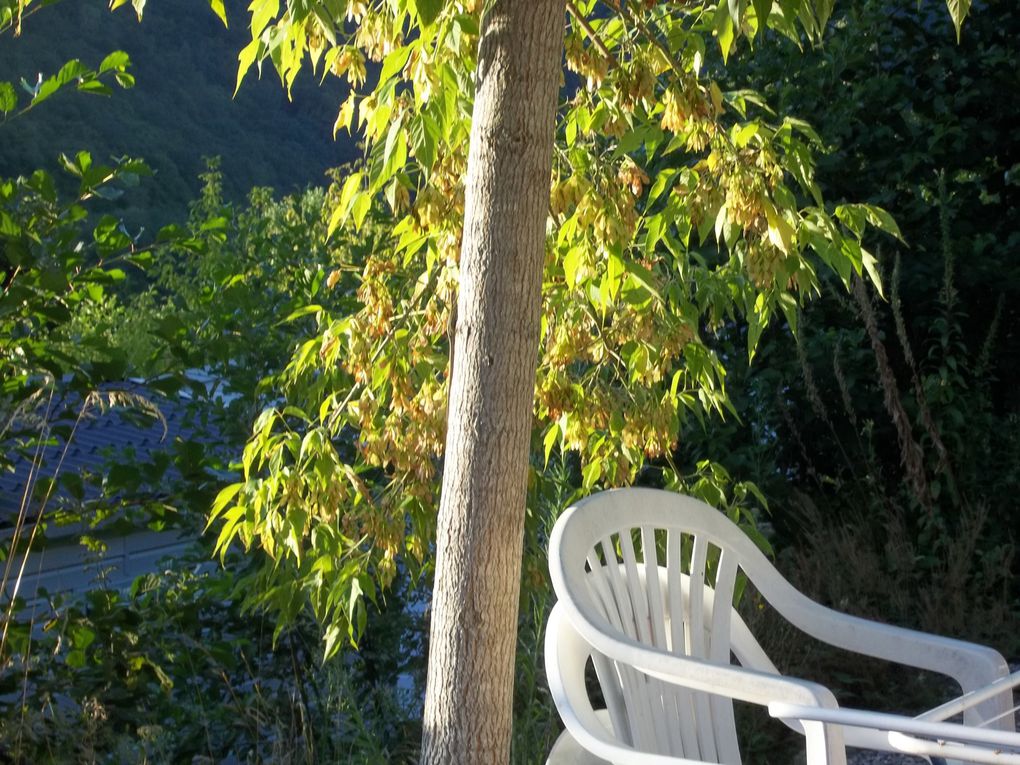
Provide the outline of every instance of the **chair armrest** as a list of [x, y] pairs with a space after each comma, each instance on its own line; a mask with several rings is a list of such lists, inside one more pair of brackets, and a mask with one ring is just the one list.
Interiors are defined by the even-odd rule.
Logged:
[[695, 657], [674, 655], [645, 645], [621, 633], [609, 634], [587, 623], [568, 601], [561, 601], [556, 605], [567, 613], [563, 615], [586, 643], [610, 660], [631, 666], [652, 677], [693, 690], [726, 697], [763, 706], [777, 700], [822, 707], [837, 707], [837, 702], [831, 691], [824, 686], [814, 682], [748, 668], [713, 662]]
[[782, 720], [813, 721], [871, 730], [887, 734], [891, 747], [898, 750], [928, 756], [961, 758], [969, 762], [1020, 765], [1020, 734], [953, 723], [933, 722], [899, 715], [842, 708], [833, 709], [777, 702], [768, 704], [769, 715]]
[[584, 677], [586, 662], [592, 650], [568, 620], [561, 606], [557, 604], [553, 609], [548, 620], [545, 642], [545, 655], [548, 683], [555, 705], [568, 732], [583, 749], [616, 765], [707, 765], [701, 761], [641, 751], [623, 742], [606, 727], [606, 715], [594, 711], [587, 694]]
[[[1009, 665], [1000, 653], [989, 647], [881, 623], [844, 614], [822, 606], [794, 591], [796, 599], [800, 601], [794, 613], [787, 613], [777, 607], [791, 623], [818, 639], [851, 652], [933, 672], [951, 678], [965, 694], [985, 687], [1009, 675]], [[988, 699], [964, 712], [964, 721], [969, 724], [1000, 717], [1009, 707], [1007, 694]], [[1008, 721], [1003, 719], [994, 726], [1006, 729]]]
[[[837, 707], [837, 701], [829, 689], [817, 683], [754, 669], [718, 663], [688, 656], [678, 656], [645, 645], [621, 633], [608, 634], [587, 622], [570, 600], [561, 600], [556, 606], [564, 612], [563, 617], [585, 643], [609, 660], [628, 665], [653, 678], [690, 690], [728, 698], [762, 706], [776, 700], [816, 707]], [[806, 738], [807, 761], [820, 764], [842, 761], [844, 742], [841, 728], [812, 722], [793, 727]]]
[[[1009, 666], [1001, 654], [989, 647], [955, 639], [930, 634], [846, 614], [822, 605], [805, 596], [783, 578], [765, 576], [759, 589], [772, 606], [794, 626], [822, 642], [856, 653], [934, 672], [955, 679], [964, 693], [979, 688], [1009, 674]], [[769, 565], [763, 560], [754, 562], [756, 568]]]

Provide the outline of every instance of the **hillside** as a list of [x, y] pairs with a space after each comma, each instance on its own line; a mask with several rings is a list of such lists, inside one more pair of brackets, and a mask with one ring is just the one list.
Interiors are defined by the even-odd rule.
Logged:
[[230, 29], [225, 29], [204, 3], [149, 2], [141, 25], [129, 7], [110, 14], [105, 3], [92, 0], [64, 0], [27, 19], [22, 37], [0, 37], [0, 79], [34, 82], [39, 72], [51, 74], [72, 57], [94, 66], [109, 52], [120, 48], [130, 54], [137, 86], [108, 98], [65, 92], [2, 128], [0, 144], [0, 177], [21, 174], [38, 167], [55, 168], [57, 152], [91, 151], [98, 160], [120, 155], [141, 156], [157, 171], [132, 197], [124, 213], [130, 222], [154, 225], [181, 218], [198, 189], [204, 156], [221, 155], [228, 197], [240, 198], [253, 186], [264, 185], [285, 192], [323, 181], [323, 171], [356, 158], [358, 149], [343, 135], [334, 143], [330, 130], [343, 93], [342, 82], [330, 77], [320, 88], [315, 77], [301, 76], [290, 102], [274, 73], [267, 71], [261, 80], [249, 76], [236, 99], [232, 99], [236, 69], [236, 57], [247, 36], [245, 4], [227, 1]]

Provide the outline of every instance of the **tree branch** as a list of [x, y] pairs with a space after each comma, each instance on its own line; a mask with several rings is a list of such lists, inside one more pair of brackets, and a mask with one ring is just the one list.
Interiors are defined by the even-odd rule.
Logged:
[[578, 23], [582, 28], [593, 44], [610, 65], [616, 61], [608, 49], [598, 36], [585, 17], [580, 12], [572, 0], [567, 0], [566, 6], [569, 13]]

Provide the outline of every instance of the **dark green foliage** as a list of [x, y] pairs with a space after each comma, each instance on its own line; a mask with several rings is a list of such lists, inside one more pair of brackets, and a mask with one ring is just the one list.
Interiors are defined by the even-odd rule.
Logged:
[[233, 100], [237, 55], [245, 39], [245, 2], [226, 2], [230, 29], [225, 29], [206, 8], [171, 2], [149, 2], [141, 25], [128, 7], [111, 14], [103, 3], [67, 0], [27, 18], [20, 38], [7, 33], [0, 37], [0, 80], [35, 82], [36, 72], [54, 73], [71, 57], [95, 67], [112, 50], [127, 51], [138, 86], [126, 93], [117, 93], [116, 103], [82, 94], [65, 95], [4, 128], [4, 140], [0, 142], [0, 177], [30, 172], [36, 167], [51, 168], [55, 154], [89, 147], [95, 157], [144, 156], [156, 174], [119, 211], [132, 227], [153, 226], [184, 218], [206, 156], [221, 155], [227, 183], [226, 198], [238, 201], [255, 186], [271, 186], [286, 193], [323, 181], [325, 171], [357, 157], [357, 150], [349, 141], [334, 142], [329, 128], [345, 94], [338, 78], [329, 77], [321, 87], [310, 73], [298, 78], [290, 101], [273, 73], [267, 71], [263, 82], [251, 77]]
[[[819, 163], [819, 181], [828, 200], [863, 200], [882, 205], [896, 217], [906, 246], [875, 243], [886, 281], [884, 300], [860, 287], [851, 296], [832, 286], [803, 311], [796, 343], [787, 328], [776, 328], [765, 338], [760, 360], [749, 370], [736, 364], [742, 340], [734, 337], [728, 386], [744, 422], [725, 425], [688, 444], [691, 452], [713, 456], [767, 488], [781, 542], [788, 548], [790, 571], [809, 591], [835, 605], [878, 617], [992, 643], [1009, 652], [1020, 651], [1010, 605], [1019, 597], [1014, 508], [1019, 485], [1018, 390], [1012, 382], [1020, 371], [1017, 336], [1020, 301], [1020, 215], [1017, 211], [1020, 147], [1014, 126], [1020, 118], [1016, 101], [1002, 96], [1015, 91], [1020, 12], [1012, 2], [988, 2], [969, 19], [960, 45], [941, 8], [908, 2], [862, 0], [840, 4], [823, 48], [801, 52], [778, 40], [761, 47], [744, 73], [785, 111], [809, 117], [832, 151]], [[850, 579], [830, 576], [834, 566], [858, 572]]]
[[106, 294], [125, 278], [125, 271], [151, 258], [151, 248], [129, 236], [114, 217], [89, 218], [89, 204], [97, 198], [111, 198], [123, 193], [123, 188], [138, 184], [139, 175], [148, 175], [148, 169], [141, 161], [124, 159], [109, 166], [94, 163], [90, 154], [81, 152], [69, 157], [61, 154], [61, 163], [73, 189], [69, 194], [61, 194], [53, 177], [42, 171], [13, 179], [0, 179], [0, 332], [0, 411], [4, 412], [3, 431], [11, 426], [17, 409], [57, 380], [67, 379], [80, 391], [101, 380], [121, 378], [125, 371], [124, 360], [115, 351], [97, 348], [89, 360], [67, 353], [58, 341], [78, 310], [102, 302]]
[[[24, 623], [12, 637], [13, 654], [0, 669], [0, 692], [20, 702], [0, 704], [0, 758], [12, 763], [120, 762], [263, 762], [286, 763], [345, 762], [357, 763], [410, 762], [406, 741], [416, 739], [407, 701], [394, 690], [395, 671], [381, 675], [367, 657], [354, 655], [322, 666], [317, 628], [306, 620], [274, 642], [272, 622], [240, 612], [231, 574], [198, 566], [208, 553], [176, 562], [160, 573], [139, 578], [128, 593], [96, 588], [81, 602], [54, 600], [51, 620], [28, 641], [32, 623]], [[376, 649], [391, 657], [400, 655], [401, 632], [388, 639], [380, 631]]]

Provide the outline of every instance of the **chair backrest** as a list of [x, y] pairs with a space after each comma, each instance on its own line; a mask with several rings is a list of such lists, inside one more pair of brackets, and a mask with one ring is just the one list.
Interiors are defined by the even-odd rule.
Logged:
[[[741, 572], [748, 565], [755, 570], [755, 578], [781, 578], [745, 534], [718, 511], [692, 498], [660, 491], [631, 489], [600, 493], [576, 504], [560, 517], [550, 541], [550, 567], [557, 596], [588, 623], [610, 633], [615, 632], [659, 650], [720, 663], [730, 663], [733, 654], [740, 664], [768, 672], [777, 672], [732, 606], [744, 579]], [[731, 698], [681, 689], [595, 654], [593, 661], [617, 737], [643, 751], [729, 763], [740, 763]]]

